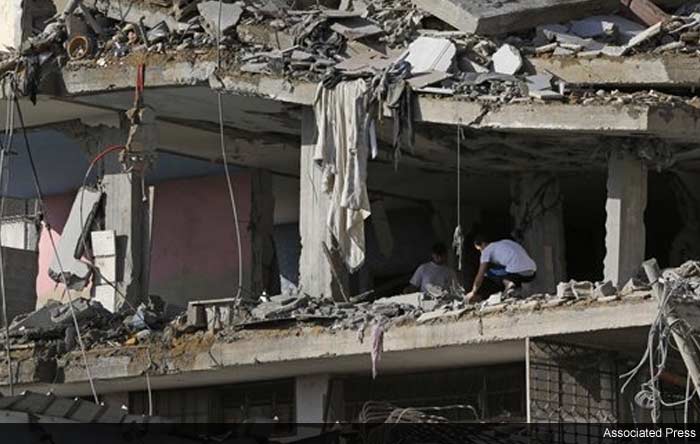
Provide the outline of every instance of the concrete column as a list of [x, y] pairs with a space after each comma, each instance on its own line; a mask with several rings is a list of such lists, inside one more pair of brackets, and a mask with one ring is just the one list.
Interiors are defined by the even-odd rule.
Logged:
[[[314, 152], [317, 136], [317, 131], [314, 113], [311, 108], [305, 107], [302, 113], [302, 138], [300, 160], [300, 213], [299, 226], [301, 241], [301, 250], [299, 266], [299, 280], [302, 291], [314, 298], [332, 298], [336, 300], [342, 300], [342, 293], [347, 295], [348, 283], [348, 273], [341, 260], [334, 252], [332, 236], [327, 226], [327, 218], [331, 198], [323, 191], [321, 167], [314, 161]], [[324, 245], [331, 252], [331, 259], [324, 252]], [[334, 278], [335, 273], [338, 279]]]
[[559, 282], [566, 280], [566, 267], [565, 244], [563, 213], [563, 200], [558, 179], [554, 176], [549, 174], [524, 174], [516, 177], [512, 180], [511, 187], [512, 202], [511, 211], [515, 221], [515, 235], [536, 263], [538, 268], [536, 279], [527, 286], [530, 292], [537, 293], [552, 293], [556, 291], [556, 287]]
[[625, 284], [628, 280], [636, 275], [645, 257], [645, 230], [644, 215], [647, 203], [647, 183], [648, 177], [646, 165], [637, 156], [625, 151], [612, 153], [608, 166], [606, 213], [606, 256], [604, 262], [604, 277], [619, 286]]
[[274, 198], [271, 175], [268, 171], [255, 169], [250, 172], [251, 188], [251, 215], [242, 219], [250, 220], [248, 230], [251, 236], [250, 249], [250, 256], [252, 260], [247, 264], [244, 260], [243, 288], [250, 289], [252, 294], [244, 294], [243, 297], [250, 297], [261, 294], [264, 290], [267, 294], [278, 294], [280, 290], [279, 275], [277, 260], [275, 253], [273, 234], [274, 214]]
[[[113, 172], [105, 174], [103, 181], [105, 196], [105, 230], [115, 230], [116, 244], [117, 268], [115, 285], [131, 304], [136, 304], [147, 297], [147, 289], [143, 288], [144, 259], [145, 237], [147, 230], [145, 217], [149, 202], [144, 200], [141, 177], [137, 172], [127, 173], [120, 172], [121, 165], [108, 169]], [[121, 297], [117, 296], [117, 307], [124, 303]]]

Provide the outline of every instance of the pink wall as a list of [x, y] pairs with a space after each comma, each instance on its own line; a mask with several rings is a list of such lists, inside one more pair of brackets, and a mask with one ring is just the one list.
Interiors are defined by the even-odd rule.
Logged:
[[[225, 177], [215, 176], [163, 182], [155, 186], [150, 283], [150, 293], [161, 296], [168, 303], [185, 306], [188, 300], [223, 298], [232, 296], [237, 286], [238, 260], [234, 225]], [[240, 222], [244, 269], [251, 263], [252, 256], [248, 226], [251, 203], [251, 188], [250, 175], [237, 173], [233, 178]], [[42, 230], [39, 245], [39, 274], [37, 278], [38, 307], [43, 305], [48, 298], [60, 299], [62, 291], [47, 274], [53, 254], [48, 234]], [[55, 242], [58, 242], [74, 198], [72, 194], [46, 197]]]
[[[235, 232], [230, 201], [224, 176], [209, 177], [165, 182], [156, 186], [155, 195], [154, 223], [151, 260], [151, 273], [150, 292], [160, 296], [169, 303], [184, 305], [190, 300], [232, 297], [237, 287], [238, 261]], [[243, 264], [251, 264], [252, 258], [248, 226], [251, 203], [251, 184], [249, 174], [234, 175], [234, 186], [241, 230], [241, 242], [243, 246]]]
[[[36, 279], [37, 299], [37, 307], [43, 306], [48, 299], [52, 299], [61, 300], [63, 289], [63, 285], [58, 285], [48, 276], [48, 270], [54, 256], [53, 250], [48, 232], [42, 228], [38, 245], [39, 255], [39, 263], [38, 274]], [[61, 195], [51, 196], [44, 197], [44, 201], [47, 209], [46, 221], [50, 224], [54, 242], [58, 245], [64, 226], [69, 214], [74, 198], [74, 193]]]

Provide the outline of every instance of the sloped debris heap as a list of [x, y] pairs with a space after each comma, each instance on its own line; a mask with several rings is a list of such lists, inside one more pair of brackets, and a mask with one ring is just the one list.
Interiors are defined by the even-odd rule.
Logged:
[[695, 1], [675, 11], [660, 11], [656, 24], [633, 16], [609, 15], [586, 17], [569, 22], [544, 25], [516, 34], [488, 37], [456, 31], [409, 1], [369, 0], [340, 2], [339, 10], [325, 7], [325, 2], [314, 2], [302, 8], [292, 0], [191, 1], [177, 0], [160, 0], [156, 2], [132, 2], [126, 14], [106, 1], [72, 1], [38, 34], [30, 38], [10, 55], [0, 56], [0, 74], [15, 74], [14, 83], [23, 95], [34, 96], [37, 91], [37, 85], [48, 73], [70, 61], [84, 60], [107, 66], [131, 55], [163, 54], [172, 57], [206, 57], [220, 61], [222, 69], [316, 81], [335, 75], [348, 79], [360, 76], [370, 78], [405, 59], [412, 66], [407, 79], [413, 89], [421, 93], [455, 96], [461, 99], [505, 103], [524, 100], [565, 100], [571, 91], [564, 82], [544, 72], [535, 72], [527, 62], [527, 57], [621, 57], [639, 53], [671, 51], [697, 55], [700, 45], [700, 6]]

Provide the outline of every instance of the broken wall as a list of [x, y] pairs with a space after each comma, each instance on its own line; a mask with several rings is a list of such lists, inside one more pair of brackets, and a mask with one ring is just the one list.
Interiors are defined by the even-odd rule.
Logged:
[[39, 30], [43, 29], [47, 20], [56, 13], [56, 8], [54, 3], [50, 0], [2, 0], [0, 3], [0, 50], [7, 48], [19, 48], [23, 40], [31, 35], [34, 30]]
[[[54, 257], [51, 237], [57, 248], [64, 227], [69, 215], [71, 207], [74, 201], [75, 193], [64, 194], [44, 197], [44, 203], [47, 210], [44, 216], [46, 222], [51, 228], [51, 235], [44, 227], [39, 235], [38, 250], [39, 259], [38, 272], [36, 275], [36, 308], [43, 306], [50, 299], [61, 300], [63, 295], [63, 285], [55, 283], [51, 278], [48, 273], [49, 268]], [[74, 292], [73, 295], [89, 296], [89, 290], [86, 289], [81, 292]]]
[[[158, 295], [167, 303], [185, 307], [190, 300], [232, 297], [235, 293], [238, 261], [235, 232], [225, 177], [213, 176], [163, 182], [155, 185], [154, 213], [150, 281], [150, 293]], [[48, 299], [61, 299], [63, 286], [55, 284], [48, 274], [48, 268], [53, 258], [53, 253], [48, 233], [43, 229], [39, 244], [39, 264], [36, 282], [36, 307], [43, 306]], [[240, 219], [244, 272], [252, 261], [251, 236], [248, 228], [251, 203], [251, 184], [249, 174], [238, 174], [232, 177]], [[45, 197], [55, 243], [58, 243], [73, 200], [74, 193]], [[81, 295], [89, 297], [89, 286]]]

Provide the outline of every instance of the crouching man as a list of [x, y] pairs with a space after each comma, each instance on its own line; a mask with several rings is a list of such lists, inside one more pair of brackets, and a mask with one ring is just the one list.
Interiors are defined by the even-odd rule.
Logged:
[[522, 246], [514, 241], [507, 239], [491, 242], [483, 235], [477, 234], [474, 239], [474, 247], [481, 252], [480, 265], [471, 290], [467, 295], [467, 301], [471, 303], [478, 302], [499, 291], [504, 291], [508, 294], [512, 294], [518, 291], [523, 283], [527, 283], [535, 280], [537, 268], [535, 263]]

